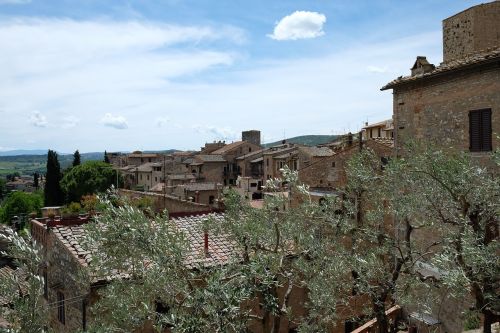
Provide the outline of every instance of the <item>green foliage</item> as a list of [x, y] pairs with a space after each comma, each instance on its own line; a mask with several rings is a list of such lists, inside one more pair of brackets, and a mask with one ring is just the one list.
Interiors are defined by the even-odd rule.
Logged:
[[0, 275], [0, 297], [3, 299], [8, 299], [10, 307], [4, 306], [0, 307], [0, 315], [7, 320], [12, 326], [8, 332], [17, 332], [21, 333], [26, 332], [39, 333], [48, 332], [45, 328], [48, 324], [49, 317], [48, 310], [42, 297], [44, 288], [43, 278], [38, 275], [42, 262], [42, 258], [40, 248], [31, 237], [29, 233], [23, 237], [11, 231], [7, 231], [7, 234], [0, 234], [0, 238], [12, 243], [8, 251], [8, 256], [15, 259], [15, 263], [18, 268], [15, 274], [8, 276]]
[[43, 199], [41, 195], [37, 192], [31, 193], [21, 192], [16, 191], [10, 193], [5, 200], [0, 210], [0, 221], [3, 223], [10, 223], [13, 216], [28, 215], [33, 212], [40, 216], [41, 212], [41, 207], [43, 207]]
[[6, 188], [6, 180], [2, 178], [0, 178], [0, 203], [6, 194], [7, 189]]
[[[84, 195], [94, 194], [104, 192], [114, 184], [116, 184], [116, 171], [107, 164], [103, 162], [93, 161], [89, 161], [73, 168], [65, 174], [61, 182], [61, 185], [66, 194], [68, 202], [79, 202]], [[121, 178], [119, 176], [119, 182], [121, 182]]]
[[61, 188], [60, 183], [62, 176], [57, 153], [49, 149], [47, 157], [47, 170], [45, 180], [44, 197], [45, 205], [50, 206], [58, 206], [63, 204], [64, 200], [64, 195]]

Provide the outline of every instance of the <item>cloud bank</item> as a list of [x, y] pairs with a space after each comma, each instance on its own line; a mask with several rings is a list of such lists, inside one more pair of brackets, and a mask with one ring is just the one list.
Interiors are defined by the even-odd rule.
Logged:
[[39, 127], [47, 127], [48, 124], [47, 119], [47, 118], [38, 111], [33, 111], [29, 119], [29, 121], [32, 126]]
[[100, 121], [103, 125], [117, 129], [126, 129], [128, 128], [128, 124], [126, 118], [122, 116], [114, 116], [110, 113], [106, 113], [102, 119]]
[[268, 35], [271, 38], [277, 40], [294, 40], [315, 38], [324, 35], [323, 26], [326, 21], [326, 15], [317, 12], [303, 11], [295, 11], [295, 12], [282, 18], [276, 25], [272, 34]]

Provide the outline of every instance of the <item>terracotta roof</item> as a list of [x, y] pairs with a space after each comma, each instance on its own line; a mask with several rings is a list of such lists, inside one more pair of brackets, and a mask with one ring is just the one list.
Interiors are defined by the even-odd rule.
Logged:
[[225, 234], [208, 233], [208, 255], [205, 255], [204, 248], [204, 233], [203, 229], [205, 221], [212, 219], [217, 223], [222, 223], [224, 219], [224, 214], [207, 214], [205, 215], [193, 216], [180, 218], [176, 218], [171, 220], [176, 226], [186, 234], [190, 247], [189, 251], [186, 255], [186, 265], [189, 267], [195, 267], [201, 265], [205, 267], [217, 266], [226, 264], [233, 260], [239, 260], [239, 252], [236, 243], [230, 240]]
[[[204, 162], [226, 162], [225, 158], [221, 155], [215, 155], [210, 154], [212, 155], [196, 155], [196, 159], [201, 161]], [[192, 164], [194, 164], [193, 162]]]
[[291, 152], [287, 152], [287, 153], [275, 156], [272, 157], [275, 159], [285, 159], [290, 157], [295, 156], [296, 152], [297, 151], [289, 151]]
[[[190, 248], [186, 256], [186, 264], [190, 267], [194, 267], [200, 264], [207, 266], [222, 265], [227, 263], [232, 259], [237, 258], [238, 252], [236, 249], [236, 243], [229, 241], [228, 237], [221, 234], [215, 235], [209, 235], [209, 255], [205, 258], [204, 249], [204, 234], [202, 230], [204, 221], [212, 218], [221, 223], [224, 218], [223, 214], [212, 214], [175, 218], [170, 220], [177, 228], [186, 233], [187, 239], [190, 244]], [[81, 225], [65, 227], [61, 226], [51, 229], [57, 237], [68, 250], [79, 262], [84, 267], [89, 266], [91, 259], [91, 253], [82, 249], [81, 244], [84, 238], [85, 230]], [[111, 275], [104, 278], [108, 280], [119, 276], [124, 277], [128, 274], [113, 272]], [[94, 281], [103, 279], [94, 277]]]
[[242, 145], [243, 144], [247, 142], [245, 141], [238, 141], [234, 142], [216, 150], [211, 153], [212, 154], [223, 154]]
[[52, 229], [53, 233], [80, 263], [81, 265], [86, 266], [90, 265], [91, 256], [90, 252], [84, 250], [81, 246], [81, 242], [84, 237], [85, 231], [81, 224], [74, 226], [59, 226]]
[[332, 150], [327, 147], [299, 147], [299, 150], [304, 152], [314, 157], [327, 157], [332, 156], [335, 154]]
[[268, 149], [262, 149], [252, 152], [246, 154], [238, 157], [235, 159], [239, 160], [242, 160], [247, 158], [252, 157], [256, 155], [261, 154], [267, 150]]
[[250, 161], [250, 163], [258, 163], [263, 161], [263, 157], [260, 157], [256, 159]]
[[161, 156], [159, 155], [161, 154], [151, 153], [130, 153], [132, 154], [128, 154], [127, 157], [132, 158], [153, 158]]
[[466, 68], [471, 66], [488, 63], [489, 62], [498, 61], [500, 58], [500, 47], [496, 48], [490, 49], [468, 56], [464, 58], [454, 60], [444, 63], [437, 67], [433, 70], [429, 72], [412, 76], [400, 77], [390, 82], [381, 88], [381, 90], [391, 89], [401, 84], [417, 81], [423, 79], [432, 77], [449, 72]]

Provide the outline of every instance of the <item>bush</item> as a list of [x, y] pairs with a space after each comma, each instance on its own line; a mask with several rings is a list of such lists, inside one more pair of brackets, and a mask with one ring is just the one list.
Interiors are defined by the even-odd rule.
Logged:
[[4, 223], [9, 223], [13, 216], [19, 216], [24, 215], [26, 216], [33, 212], [40, 217], [41, 213], [41, 209], [43, 206], [43, 201], [42, 196], [38, 193], [33, 193], [19, 192], [11, 192], [5, 200], [2, 207], [0, 211], [0, 221]]

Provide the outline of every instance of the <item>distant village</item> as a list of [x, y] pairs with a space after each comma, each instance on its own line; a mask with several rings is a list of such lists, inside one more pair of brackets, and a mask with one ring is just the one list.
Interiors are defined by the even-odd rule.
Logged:
[[[165, 154], [136, 151], [130, 153], [108, 152], [106, 156], [122, 183], [118, 190], [121, 195], [132, 199], [148, 198], [157, 212], [167, 210], [173, 222], [191, 232], [209, 216], [224, 212], [224, 190], [232, 188], [255, 209], [261, 209], [267, 196], [277, 196], [277, 191], [266, 191], [266, 181], [282, 178], [284, 167], [297, 172], [299, 183], [307, 185], [312, 201], [320, 204], [329, 197], [340, 196], [348, 181], [345, 165], [356, 153], [368, 149], [376, 155], [382, 166], [387, 164], [391, 159], [404, 157], [410, 142], [429, 144], [450, 151], [465, 151], [482, 165], [495, 170], [490, 153], [500, 148], [500, 0], [472, 7], [443, 21], [443, 63], [433, 65], [423, 56], [416, 56], [415, 60], [407, 59], [412, 72], [407, 76], [400, 76], [383, 86], [380, 90], [392, 90], [393, 96], [392, 118], [366, 124], [359, 133], [347, 133], [330, 142], [315, 146], [290, 143], [285, 140], [280, 144], [263, 148], [259, 129], [249, 129], [241, 132], [241, 140], [233, 142], [217, 141], [205, 143], [199, 151], [179, 152]], [[87, 304], [92, 297], [72, 302], [65, 301], [79, 296], [73, 274], [78, 268], [88, 266], [90, 254], [81, 247], [83, 227], [91, 217], [85, 215], [64, 219], [55, 207], [51, 207], [52, 216], [45, 210], [44, 216], [31, 220], [31, 234], [43, 246], [46, 265], [43, 276], [46, 285], [45, 294], [47, 302], [59, 305], [50, 309], [50, 326], [57, 332], [74, 332], [86, 329], [89, 318]], [[456, 315], [465, 304], [444, 300], [445, 305], [424, 315], [405, 310], [423, 332], [463, 332], [464, 319]], [[194, 239], [193, 232], [189, 236], [194, 252], [215, 253], [212, 257], [205, 256], [203, 260], [224, 264], [228, 259], [216, 251], [233, 251], [227, 240], [216, 238]], [[345, 318], [339, 318], [340, 324], [330, 332], [349, 332], [364, 333], [375, 332], [376, 323], [368, 318], [363, 322], [354, 324]], [[19, 177], [6, 184], [11, 190], [28, 191], [34, 187], [32, 180]], [[425, 278], [439, 279], [439, 272], [425, 265], [421, 271]], [[279, 332], [296, 332], [296, 325], [290, 320]], [[389, 315], [395, 318], [403, 313], [399, 306], [390, 308]], [[9, 265], [0, 269], [0, 274], [17, 274]], [[289, 191], [286, 183], [280, 183], [282, 195], [286, 196]], [[420, 237], [438, 237], [431, 233]], [[300, 307], [302, 303], [296, 302], [290, 306]], [[0, 305], [8, 306], [8, 299]]]

